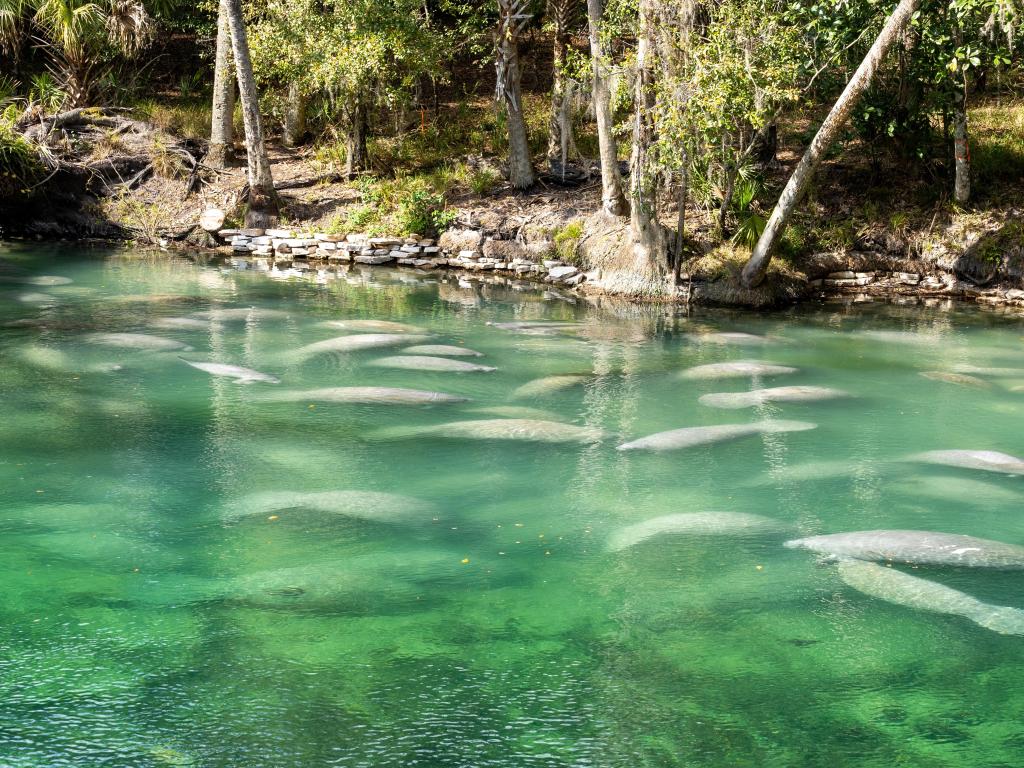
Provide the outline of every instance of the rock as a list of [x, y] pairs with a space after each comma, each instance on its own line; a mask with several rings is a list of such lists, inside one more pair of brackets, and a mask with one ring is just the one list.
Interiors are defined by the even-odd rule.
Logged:
[[326, 251], [333, 251], [337, 249], [337, 244], [333, 241], [323, 241], [319, 243], [319, 249]]
[[569, 278], [564, 280], [563, 284], [574, 287], [579, 285], [586, 280], [586, 275], [581, 273]]
[[241, 233], [239, 229], [221, 229], [218, 234], [221, 239], [227, 240], [237, 236]]
[[350, 243], [357, 244], [361, 244], [366, 242], [366, 235], [357, 233], [351, 233], [345, 236], [345, 240]]
[[561, 280], [573, 277], [579, 273], [579, 269], [574, 266], [566, 265], [564, 266], [556, 266], [549, 269], [547, 276], [553, 280]]
[[1024, 300], [1024, 290], [1016, 289], [1012, 289], [1006, 291], [1004, 295], [1005, 299], [1013, 301]]
[[477, 261], [480, 257], [480, 252], [473, 250], [463, 250], [458, 253], [458, 258], [465, 261]]
[[261, 228], [247, 228], [245, 229], [241, 229], [239, 233], [244, 236], [249, 238], [258, 237], [265, 235], [265, 230]]
[[393, 238], [385, 237], [373, 237], [368, 240], [370, 245], [378, 249], [387, 249], [389, 252], [392, 247], [402, 245], [401, 241]]
[[309, 255], [309, 250], [303, 246], [302, 248], [291, 248], [290, 252], [293, 257], [304, 257]]
[[265, 235], [275, 239], [286, 239], [293, 238], [295, 235], [292, 230], [278, 229], [266, 229]]
[[356, 256], [354, 260], [359, 263], [374, 265], [380, 265], [392, 262], [394, 260], [388, 251], [383, 255], [362, 255]]
[[917, 285], [921, 280], [921, 275], [914, 273], [899, 272], [894, 275], [900, 283], [908, 285]]
[[203, 230], [212, 233], [221, 230], [225, 219], [225, 211], [215, 208], [210, 208], [203, 211], [200, 217], [200, 225]]
[[854, 279], [857, 277], [855, 273], [851, 271], [839, 271], [830, 273], [826, 277], [830, 280], [845, 280]]
[[551, 269], [556, 267], [565, 266], [565, 262], [558, 260], [543, 260], [542, 263], [546, 268]]
[[313, 238], [320, 243], [329, 243], [334, 244], [345, 239], [343, 236], [323, 233], [314, 233]]
[[501, 240], [491, 239], [484, 242], [482, 252], [484, 257], [490, 258], [496, 261], [508, 261], [515, 258], [522, 258], [528, 255], [525, 246], [518, 242], [509, 240]]
[[449, 229], [440, 236], [439, 244], [442, 249], [455, 253], [466, 251], [474, 252], [480, 250], [483, 245], [483, 237], [482, 233], [476, 230], [468, 229]]
[[400, 251], [410, 254], [418, 254], [421, 252], [421, 248], [418, 244], [414, 243], [407, 243], [400, 247]]

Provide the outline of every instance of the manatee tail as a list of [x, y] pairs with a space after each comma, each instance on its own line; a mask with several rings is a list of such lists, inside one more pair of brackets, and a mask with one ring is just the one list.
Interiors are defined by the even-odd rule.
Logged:
[[1011, 607], [982, 604], [977, 612], [973, 612], [969, 618], [980, 626], [1005, 635], [1024, 635], [1024, 610]]
[[766, 433], [779, 433], [804, 431], [816, 429], [818, 425], [813, 423], [808, 422], [785, 420], [771, 420], [762, 422], [762, 431]]

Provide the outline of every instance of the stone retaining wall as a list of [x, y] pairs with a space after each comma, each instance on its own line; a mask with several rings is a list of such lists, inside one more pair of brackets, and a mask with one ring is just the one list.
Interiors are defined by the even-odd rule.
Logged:
[[282, 228], [278, 229], [222, 229], [211, 233], [233, 252], [271, 259], [277, 264], [287, 264], [297, 261], [319, 261], [376, 265], [396, 265], [427, 269], [446, 267], [482, 272], [492, 271], [572, 287], [581, 284], [587, 277], [576, 267], [556, 259], [543, 257], [552, 249], [531, 248], [515, 241], [484, 239], [481, 233], [473, 230], [451, 230], [443, 234], [440, 241], [416, 237], [373, 237], [363, 234], [338, 235], [323, 233], [304, 233]]

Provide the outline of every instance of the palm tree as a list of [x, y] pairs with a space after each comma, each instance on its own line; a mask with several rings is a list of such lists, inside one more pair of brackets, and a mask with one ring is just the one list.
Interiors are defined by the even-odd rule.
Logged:
[[32, 31], [51, 57], [50, 67], [65, 95], [64, 109], [87, 105], [95, 96], [96, 83], [116, 52], [128, 56], [136, 54], [148, 40], [152, 31], [152, 21], [140, 0], [0, 0], [0, 40], [6, 48], [13, 49], [20, 44], [28, 33]]

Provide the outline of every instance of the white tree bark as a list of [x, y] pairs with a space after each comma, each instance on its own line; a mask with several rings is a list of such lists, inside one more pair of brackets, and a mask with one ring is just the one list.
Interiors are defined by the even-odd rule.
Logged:
[[518, 54], [518, 38], [530, 16], [527, 12], [528, 0], [498, 0], [499, 20], [496, 37], [497, 98], [505, 103], [508, 123], [509, 141], [509, 180], [513, 187], [522, 189], [534, 185], [534, 176], [522, 103], [520, 81], [521, 75]]
[[618, 218], [629, 214], [629, 205], [625, 197], [622, 180], [618, 165], [617, 144], [613, 132], [613, 117], [610, 99], [610, 91], [605, 59], [600, 38], [600, 25], [603, 12], [602, 0], [587, 0], [588, 23], [593, 75], [593, 98], [599, 142], [600, 161], [602, 177], [602, 207], [605, 213]]
[[966, 109], [960, 105], [955, 113], [954, 132], [954, 153], [955, 167], [954, 200], [958, 203], [963, 204], [968, 202], [971, 195], [970, 158]]
[[292, 80], [289, 84], [285, 108], [283, 142], [287, 147], [294, 147], [301, 143], [306, 129], [306, 96], [302, 92], [298, 82]]
[[630, 219], [629, 236], [621, 262], [624, 274], [605, 279], [619, 291], [642, 295], [659, 295], [666, 292], [667, 248], [665, 233], [657, 218], [657, 186], [658, 173], [651, 152], [655, 136], [653, 117], [655, 97], [655, 84], [652, 0], [640, 0], [634, 107], [633, 143], [630, 172]]
[[209, 148], [205, 163], [215, 168], [223, 168], [232, 161], [233, 123], [235, 100], [235, 81], [231, 51], [232, 43], [228, 15], [224, 0], [219, 3], [212, 109], [211, 135]]
[[267, 227], [277, 215], [277, 200], [259, 110], [258, 94], [253, 73], [241, 4], [241, 0], [222, 0], [228, 15], [246, 138], [249, 193], [249, 205], [246, 215], [246, 227]]
[[554, 25], [553, 40], [553, 77], [551, 115], [549, 126], [548, 153], [549, 160], [559, 159], [563, 177], [569, 154], [578, 154], [573, 133], [571, 105], [572, 93], [572, 83], [566, 78], [564, 70], [569, 43], [570, 29], [577, 14], [578, 0], [549, 0], [548, 7], [550, 16]]
[[842, 130], [859, 98], [868, 87], [890, 48], [900, 38], [921, 0], [901, 0], [897, 6], [820, 128], [788, 181], [756, 246], [742, 273], [742, 282], [745, 287], [755, 287], [762, 282], [767, 271], [774, 248], [789, 219], [802, 197], [824, 155]]

